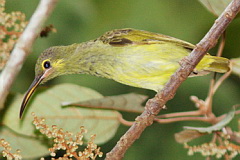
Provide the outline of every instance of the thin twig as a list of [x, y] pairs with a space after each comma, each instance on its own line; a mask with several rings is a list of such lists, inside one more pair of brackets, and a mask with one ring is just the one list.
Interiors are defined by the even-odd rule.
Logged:
[[215, 93], [224, 80], [230, 76], [232, 69], [232, 63], [230, 60], [230, 71], [226, 73], [220, 78], [219, 79], [215, 84], [213, 88], [213, 93]]
[[162, 119], [155, 119], [154, 121], [158, 122], [159, 123], [170, 123], [184, 121], [195, 121], [210, 122], [211, 120], [211, 119], [207, 117], [178, 117], [176, 118]]
[[[228, 115], [226, 114], [224, 114], [220, 116], [213, 119], [214, 118], [207, 117], [194, 117], [196, 116], [191, 117], [187, 117], [187, 116], [191, 116], [186, 114], [186, 116], [185, 117], [181, 117], [173, 118], [168, 115], [166, 116], [169, 118], [163, 117], [165, 118], [164, 120], [161, 116], [162, 119], [157, 119], [156, 117], [154, 121], [158, 122], [159, 123], [170, 123], [182, 121], [199, 121], [212, 123], [213, 121], [216, 123], [217, 123], [222, 120]], [[235, 115], [236, 115], [240, 114], [240, 110], [236, 111], [235, 110]], [[192, 112], [194, 113], [194, 111], [189, 111]], [[186, 112], [181, 112], [184, 113], [188, 113]], [[195, 111], [196, 113], [198, 112], [196, 111]], [[174, 115], [177, 116], [179, 115]]]
[[233, 132], [231, 128], [230, 127], [226, 127], [227, 136], [228, 134], [230, 136], [230, 140], [236, 142], [240, 144], [240, 138], [236, 132]]
[[[181, 112], [166, 114], [158, 116], [156, 116], [154, 121], [158, 122], [159, 123], [171, 123], [181, 121], [197, 121], [208, 122], [212, 124], [217, 123], [222, 120], [228, 115], [226, 114], [224, 114], [218, 117], [207, 117], [203, 111], [199, 110], [195, 111]], [[236, 110], [238, 111], [235, 111], [235, 115], [236, 115], [240, 114], [240, 110]], [[200, 116], [200, 114], [205, 117], [194, 117], [196, 116]]]
[[214, 47], [217, 41], [229, 24], [234, 18], [240, 9], [240, 0], [233, 0], [225, 10], [215, 22], [213, 26], [201, 41], [197, 44], [195, 49], [191, 53], [191, 54], [182, 61], [180, 69], [177, 70], [171, 78], [169, 82], [165, 85], [164, 89], [157, 93], [157, 95], [153, 99], [149, 99], [145, 107], [145, 111], [141, 115], [137, 117], [135, 122], [129, 129], [120, 139], [116, 145], [106, 156], [106, 160], [115, 160], [122, 159], [125, 153], [130, 146], [134, 143], [136, 139], [138, 139], [143, 131], [149, 126], [153, 123], [155, 117], [160, 111], [167, 101], [173, 98], [178, 88], [181, 84], [188, 76], [210, 48]]
[[[207, 107], [206, 111], [207, 109], [207, 114], [209, 117], [213, 117], [215, 116], [212, 112], [212, 102], [213, 96], [217, 90], [223, 82], [226, 79], [230, 76], [232, 68], [231, 65], [232, 67], [231, 60], [230, 63], [230, 71], [229, 71], [222, 76], [221, 76], [217, 82], [215, 82], [215, 75], [211, 81], [210, 86], [209, 93], [205, 101], [206, 107]], [[216, 74], [217, 73], [213, 74], [216, 75]]]
[[[215, 92], [214, 89], [215, 84], [217, 75], [217, 73], [215, 73], [214, 72], [213, 77], [210, 82], [210, 85], [208, 95], [205, 101], [205, 106], [206, 114], [208, 117], [212, 117], [212, 120], [215, 116], [212, 111], [212, 106], [213, 96]], [[222, 35], [221, 41], [218, 49], [217, 55], [219, 58], [222, 54], [223, 50], [225, 46], [226, 38], [226, 31], [224, 31]], [[221, 84], [220, 82], [219, 86]], [[222, 80], [221, 82], [223, 82]]]
[[8, 61], [5, 67], [0, 76], [0, 110], [4, 107], [4, 103], [7, 96], [13, 83], [23, 64], [26, 58], [30, 53], [31, 48], [33, 44], [33, 43], [38, 36], [40, 32], [43, 25], [53, 10], [58, 0], [41, 0], [35, 12], [31, 18], [29, 23], [22, 35], [20, 37], [14, 48]]
[[222, 35], [221, 41], [219, 46], [218, 51], [216, 56], [221, 57], [223, 52], [224, 46], [225, 48], [226, 38], [226, 31], [224, 31]]
[[174, 117], [189, 116], [198, 116], [203, 114], [204, 113], [200, 110], [195, 110], [197, 111], [191, 111], [183, 112], [179, 112], [166, 114], [160, 115], [155, 117], [158, 118], [160, 119], [161, 118], [170, 118]]
[[125, 120], [122, 116], [123, 115], [119, 113], [118, 115], [118, 119], [120, 123], [126, 126], [130, 126], [133, 125], [134, 122]]
[[[216, 122], [218, 122], [224, 119], [227, 115], [228, 114], [224, 114], [220, 116], [219, 115], [216, 119]], [[236, 110], [238, 111], [235, 111], [235, 115], [236, 115], [240, 114], [240, 110]]]
[[212, 104], [214, 92], [213, 91], [214, 86], [216, 77], [216, 73], [214, 73], [213, 77], [210, 82], [208, 95], [205, 101], [205, 105], [206, 115], [209, 117], [215, 117], [215, 116], [212, 111]]

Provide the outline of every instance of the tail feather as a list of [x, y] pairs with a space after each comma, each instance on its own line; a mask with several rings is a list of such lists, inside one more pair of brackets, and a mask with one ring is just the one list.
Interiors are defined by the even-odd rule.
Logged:
[[203, 71], [212, 72], [224, 73], [229, 71], [230, 69], [229, 64], [230, 66], [230, 61], [226, 58], [213, 56], [209, 55], [205, 55], [204, 57], [199, 63], [196, 67], [197, 72], [203, 72], [201, 71], [205, 72]]

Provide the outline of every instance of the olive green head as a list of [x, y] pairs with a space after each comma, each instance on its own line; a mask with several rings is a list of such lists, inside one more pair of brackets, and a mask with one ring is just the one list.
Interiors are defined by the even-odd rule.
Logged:
[[62, 74], [64, 74], [65, 70], [64, 68], [66, 61], [65, 54], [66, 54], [65, 50], [65, 46], [55, 46], [57, 47], [52, 47], [48, 49], [47, 49], [42, 53], [41, 54], [38, 59], [35, 68], [35, 78], [40, 78], [41, 80], [40, 84], [41, 84]]
[[47, 49], [42, 53], [41, 54], [38, 59], [35, 68], [35, 78], [25, 95], [22, 103], [20, 113], [20, 117], [21, 117], [27, 103], [31, 96], [34, 92], [38, 85], [43, 83], [55, 77], [63, 74], [67, 74], [67, 68], [65, 66], [70, 63], [71, 65], [71, 63], [67, 61], [68, 53], [69, 51], [67, 50], [72, 48], [71, 47], [63, 46], [55, 46], [57, 47], [52, 47], [48, 49]]

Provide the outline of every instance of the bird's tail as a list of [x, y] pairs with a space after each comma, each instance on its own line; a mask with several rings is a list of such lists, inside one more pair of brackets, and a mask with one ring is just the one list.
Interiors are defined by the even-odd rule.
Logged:
[[197, 68], [195, 68], [197, 72], [213, 72], [224, 73], [230, 70], [230, 61], [226, 58], [213, 56], [206, 54], [203, 58], [196, 67]]

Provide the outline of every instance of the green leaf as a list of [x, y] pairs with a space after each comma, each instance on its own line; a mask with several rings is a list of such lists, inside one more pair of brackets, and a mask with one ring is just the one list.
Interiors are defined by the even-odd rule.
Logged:
[[234, 58], [236, 59], [231, 59], [232, 65], [232, 73], [233, 73], [239, 76], [240, 78], [240, 58]]
[[185, 126], [184, 129], [193, 130], [195, 130], [201, 133], [207, 133], [209, 134], [215, 131], [219, 131], [220, 130], [228, 124], [233, 118], [235, 114], [235, 109], [233, 108], [226, 116], [226, 117], [214, 125], [209, 127], [193, 127]]
[[101, 98], [84, 101], [73, 103], [66, 102], [62, 104], [65, 106], [77, 106], [89, 108], [104, 109], [115, 110], [129, 112], [142, 113], [144, 110], [142, 104], [147, 98], [148, 97], [143, 95], [132, 93], [128, 93], [130, 94], [126, 94], [114, 96], [109, 96]]
[[208, 10], [216, 16], [219, 16], [224, 10], [232, 0], [199, 0]]
[[203, 135], [205, 135], [205, 133], [201, 133], [197, 131], [193, 130], [184, 130], [180, 132], [175, 134], [175, 140], [179, 143], [186, 143]]
[[119, 125], [118, 116], [119, 113], [115, 111], [101, 110], [81, 108], [77, 107], [72, 107], [62, 108], [61, 103], [65, 101], [69, 101], [73, 102], [80, 101], [86, 101], [92, 99], [100, 98], [104, 97], [97, 92], [88, 88], [87, 88], [72, 84], [60, 84], [44, 90], [38, 90], [35, 95], [32, 99], [26, 111], [22, 120], [19, 119], [19, 111], [23, 96], [21, 95], [16, 96], [12, 103], [9, 107], [7, 111], [3, 120], [3, 124], [7, 126], [16, 132], [28, 136], [35, 136], [34, 131], [35, 129], [32, 124], [33, 117], [31, 116], [31, 112], [35, 112], [38, 117], [44, 117], [46, 120], [48, 126], [56, 125], [60, 128], [62, 128], [66, 131], [69, 131], [75, 133], [78, 131], [80, 126], [84, 126], [88, 131], [85, 137], [88, 141], [91, 135], [96, 134], [97, 136], [94, 142], [99, 144], [107, 141], [114, 136]]
[[[36, 139], [31, 137], [26, 136], [22, 136], [15, 133], [11, 130], [5, 127], [1, 127], [0, 135], [0, 139], [4, 139], [5, 141], [9, 142], [12, 149], [12, 153], [16, 153], [17, 148], [18, 149], [21, 151], [20, 153], [24, 159], [32, 159], [34, 158], [43, 156], [50, 153], [48, 150], [48, 148], [43, 143]], [[0, 152], [2, 150], [1, 146], [0, 148]]]

